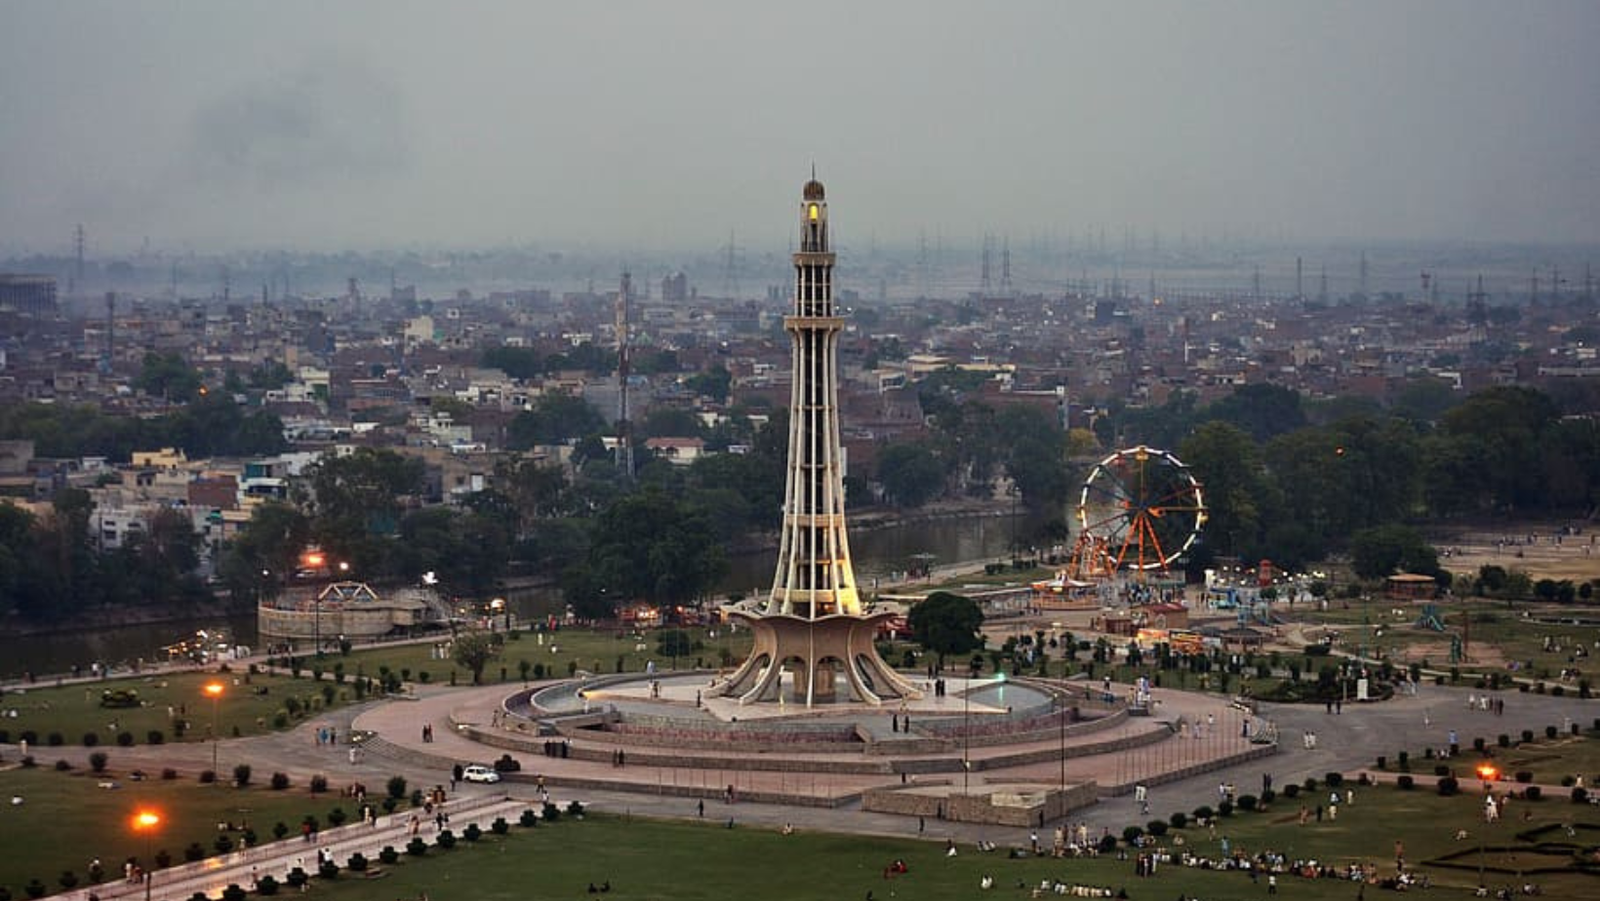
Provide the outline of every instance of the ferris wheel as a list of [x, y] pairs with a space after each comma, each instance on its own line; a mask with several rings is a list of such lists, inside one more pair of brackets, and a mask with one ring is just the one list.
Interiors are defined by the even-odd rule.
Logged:
[[1186, 464], [1168, 452], [1141, 445], [1116, 452], [1096, 464], [1083, 484], [1077, 511], [1081, 536], [1099, 544], [1107, 570], [1163, 571], [1186, 552], [1197, 539], [1207, 517], [1201, 486]]

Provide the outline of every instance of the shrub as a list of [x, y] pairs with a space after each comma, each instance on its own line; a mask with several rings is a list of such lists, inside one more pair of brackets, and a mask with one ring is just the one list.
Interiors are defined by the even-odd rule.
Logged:
[[1435, 765], [1434, 771], [1434, 775], [1440, 777], [1446, 777], [1452, 775], [1452, 768], [1443, 764]]
[[1386, 769], [1386, 764], [1387, 760], [1386, 756], [1379, 755], [1376, 759], [1376, 768], [1380, 770]]
[[1403, 771], [1409, 767], [1409, 751], [1400, 751], [1397, 756], [1397, 760], [1400, 767]]
[[309, 876], [302, 867], [296, 865], [287, 875], [285, 879], [286, 884], [294, 888], [299, 888], [305, 885], [309, 880]]
[[1456, 795], [1459, 791], [1459, 782], [1453, 777], [1447, 776], [1438, 780], [1437, 787], [1438, 794], [1442, 796], [1451, 796]]
[[397, 862], [399, 858], [399, 852], [391, 845], [386, 845], [379, 853], [379, 860], [385, 864], [391, 865]]
[[64, 870], [58, 880], [58, 882], [64, 889], [69, 890], [75, 887], [79, 882], [78, 876], [70, 870]]
[[388, 796], [395, 799], [401, 799], [405, 797], [407, 793], [407, 782], [405, 778], [401, 776], [393, 776], [387, 782], [386, 788]]
[[410, 799], [410, 804], [413, 808], [418, 807], [422, 807], [425, 803], [422, 791], [419, 789], [415, 789], [411, 792]]
[[1324, 782], [1330, 789], [1340, 787], [1343, 783], [1343, 776], [1341, 772], [1330, 772], [1325, 774]]
[[233, 850], [235, 843], [232, 837], [226, 833], [219, 833], [214, 841], [213, 847], [220, 854], [227, 854]]
[[1134, 825], [1128, 825], [1122, 832], [1122, 836], [1124, 843], [1131, 845], [1141, 837], [1144, 832], [1141, 827]]
[[178, 772], [173, 768], [168, 767], [161, 770], [161, 779], [169, 781], [178, 779]]
[[280, 772], [274, 772], [270, 779], [270, 787], [274, 790], [286, 790], [290, 785], [290, 780], [287, 774]]
[[[81, 739], [81, 744], [85, 747], [96, 747], [99, 743], [99, 737], [97, 733], [93, 732], [86, 732]], [[49, 741], [50, 746], [59, 746], [65, 742], [60, 741]], [[59, 733], [52, 733], [50, 737], [53, 739], [59, 735]]]
[[447, 850], [454, 847], [457, 839], [452, 830], [446, 828], [439, 832], [436, 839], [438, 846]]
[[1514, 778], [1516, 782], [1526, 784], [1532, 782], [1533, 778], [1531, 771], [1522, 770], [1515, 773]]
[[337, 879], [340, 867], [332, 860], [322, 862], [318, 867], [318, 875], [325, 879], [332, 880]]
[[257, 833], [252, 828], [246, 828], [241, 836], [243, 843], [246, 847], [253, 847], [258, 844], [259, 839]]
[[1551, 687], [1550, 694], [1555, 697], [1562, 697], [1565, 695], [1566, 691], [1564, 686], [1558, 684]]
[[24, 885], [24, 890], [28, 897], [34, 899], [41, 898], [47, 893], [47, 887], [36, 878], [34, 878]]
[[1542, 792], [1539, 786], [1535, 785], [1531, 785], [1524, 789], [1523, 794], [1524, 799], [1530, 801], [1537, 801], [1541, 799]]
[[1397, 785], [1400, 790], [1412, 790], [1414, 787], [1414, 778], [1409, 775], [1400, 775], [1397, 780]]
[[107, 754], [101, 751], [97, 751], [89, 754], [89, 761], [91, 768], [94, 773], [104, 773], [109, 759]]
[[483, 834], [481, 829], [475, 822], [467, 826], [463, 832], [462, 837], [469, 842], [475, 842], [479, 840]]
[[37, 764], [36, 760], [33, 755], [24, 755], [19, 762], [21, 767], [25, 769], [29, 769], [34, 768]]
[[504, 755], [493, 763], [493, 767], [498, 773], [518, 772], [521, 768], [520, 762], [513, 758], [508, 754], [502, 754]]
[[1502, 733], [1497, 736], [1497, 745], [1502, 748], [1508, 748], [1510, 745], [1510, 735]]
[[1116, 837], [1109, 835], [1104, 835], [1099, 842], [1099, 849], [1101, 854], [1112, 854], [1116, 849]]
[[282, 840], [289, 833], [289, 827], [284, 821], [279, 821], [272, 827], [272, 833], [277, 840]]
[[250, 764], [238, 764], [233, 769], [234, 784], [239, 787], [244, 787], [249, 785], [252, 772]]
[[256, 889], [258, 893], [264, 896], [269, 896], [274, 895], [278, 892], [279, 884], [274, 876], [267, 874], [257, 880]]
[[222, 901], [245, 901], [247, 894], [246, 890], [236, 883], [230, 883], [223, 891], [221, 895]]
[[1147, 831], [1151, 836], [1158, 837], [1164, 836], [1168, 830], [1168, 823], [1162, 820], [1157, 819], [1149, 822], [1146, 827]]
[[422, 856], [426, 854], [427, 850], [427, 843], [419, 836], [411, 839], [406, 846], [406, 853], [412, 856]]
[[1570, 797], [1573, 803], [1583, 804], [1588, 802], [1589, 795], [1586, 789], [1582, 787], [1575, 787], [1571, 790]]
[[164, 742], [164, 733], [160, 730], [154, 729], [147, 732], [147, 744], [152, 745], [162, 745]]
[[328, 789], [328, 781], [326, 776], [318, 774], [311, 777], [309, 785], [311, 793], [316, 794], [325, 793]]
[[1291, 783], [1286, 785], [1283, 792], [1285, 798], [1290, 799], [1296, 798], [1300, 792], [1300, 786], [1297, 784]]
[[1560, 780], [1560, 784], [1564, 787], [1571, 787], [1575, 785], [1575, 777], [1571, 775], [1565, 775]]
[[1485, 749], [1486, 743], [1484, 738], [1480, 737], [1475, 737], [1473, 741], [1473, 746], [1474, 750], [1481, 752]]
[[1262, 791], [1259, 802], [1262, 807], [1269, 804], [1275, 799], [1277, 795], [1275, 790], [1269, 788]]
[[135, 740], [133, 734], [127, 731], [120, 731], [116, 737], [116, 741], [119, 747], [131, 747], [135, 744]]
[[61, 759], [56, 762], [55, 767], [56, 771], [61, 772], [66, 772], [72, 770], [72, 764], [68, 761], [64, 759]]
[[1196, 820], [1210, 820], [1215, 814], [1214, 810], [1209, 805], [1203, 805], [1193, 810], [1193, 815]]
[[546, 822], [554, 822], [560, 818], [560, 809], [552, 802], [547, 801], [543, 805], [541, 815], [541, 819]]
[[1521, 741], [1524, 743], [1531, 743], [1534, 739], [1534, 733], [1531, 729], [1526, 729], [1521, 732]]
[[1560, 731], [1554, 726], [1552, 725], [1545, 728], [1545, 735], [1547, 739], [1555, 739]]
[[508, 833], [510, 825], [503, 817], [498, 817], [491, 823], [491, 831], [498, 835], [504, 835]]
[[167, 850], [163, 849], [156, 853], [155, 858], [155, 864], [158, 869], [164, 869], [172, 865], [173, 860], [171, 854]]
[[566, 813], [576, 818], [580, 819], [584, 816], [585, 810], [584, 806], [579, 801], [572, 801], [567, 805]]
[[523, 811], [519, 819], [519, 825], [526, 828], [536, 827], [538, 824], [538, 817], [531, 808]]
[[183, 851], [184, 857], [186, 861], [191, 862], [202, 860], [206, 855], [204, 849], [200, 846], [198, 842], [191, 842]]
[[1173, 828], [1182, 829], [1187, 825], [1188, 819], [1188, 815], [1182, 812], [1175, 812], [1169, 818], [1169, 823]]
[[397, 799], [391, 797], [383, 799], [381, 806], [385, 813], [392, 813], [398, 805]]
[[347, 860], [347, 868], [353, 872], [364, 872], [369, 867], [369, 861], [360, 853], [358, 852], [351, 855]]
[[1258, 805], [1258, 797], [1249, 794], [1238, 797], [1237, 808], [1242, 811], [1255, 811]]
[[329, 824], [333, 827], [337, 827], [343, 824], [347, 819], [347, 815], [342, 808], [336, 807], [330, 811], [327, 817]]

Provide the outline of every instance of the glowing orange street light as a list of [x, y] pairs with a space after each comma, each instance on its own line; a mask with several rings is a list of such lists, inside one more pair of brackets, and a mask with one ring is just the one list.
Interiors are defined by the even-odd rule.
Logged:
[[143, 863], [146, 901], [150, 901], [153, 878], [153, 872], [150, 866], [154, 863], [151, 851], [153, 834], [162, 822], [162, 818], [158, 812], [149, 810], [141, 810], [132, 817], [132, 827], [135, 832], [144, 834], [146, 853]]
[[212, 773], [216, 774], [218, 762], [218, 711], [220, 699], [224, 692], [224, 685], [216, 680], [203, 685], [203, 692], [213, 700], [213, 718], [211, 727], [213, 750], [213, 758]]
[[1487, 764], [1478, 766], [1477, 771], [1481, 778], [1486, 782], [1493, 781], [1498, 777], [1498, 771], [1494, 766]]

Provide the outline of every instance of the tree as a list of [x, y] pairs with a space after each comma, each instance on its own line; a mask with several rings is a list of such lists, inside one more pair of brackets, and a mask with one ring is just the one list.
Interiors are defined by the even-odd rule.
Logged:
[[459, 633], [452, 643], [452, 660], [472, 673], [473, 684], [481, 684], [482, 672], [489, 662], [499, 657], [502, 649], [501, 638], [498, 634], [479, 631]]
[[524, 450], [539, 445], [552, 445], [561, 444], [603, 431], [607, 423], [595, 407], [580, 397], [562, 393], [551, 393], [541, 397], [531, 409], [520, 412], [507, 427], [507, 447], [511, 450]]
[[165, 354], [150, 352], [145, 355], [140, 372], [134, 382], [134, 387], [152, 396], [159, 396], [174, 403], [186, 403], [196, 398], [201, 385], [199, 373], [190, 366], [178, 352]]
[[1381, 579], [1398, 572], [1408, 572], [1436, 575], [1440, 572], [1436, 550], [1425, 542], [1420, 533], [1408, 526], [1392, 524], [1361, 530], [1352, 535], [1350, 543], [1351, 564], [1356, 575], [1365, 579]]
[[1211, 421], [1201, 425], [1176, 451], [1203, 486], [1203, 495], [1208, 511], [1202, 540], [1222, 554], [1246, 554], [1258, 548], [1263, 512], [1262, 504], [1269, 490], [1256, 446], [1248, 434], [1233, 424], [1221, 421]]
[[1211, 404], [1202, 411], [1203, 418], [1228, 422], [1247, 432], [1258, 442], [1301, 428], [1307, 423], [1299, 394], [1291, 388], [1267, 383], [1250, 383], [1236, 388], [1232, 394]]
[[888, 445], [878, 456], [878, 478], [891, 502], [901, 507], [918, 508], [939, 494], [942, 487], [943, 469], [932, 451], [920, 444], [903, 443]]
[[908, 616], [908, 622], [914, 639], [926, 649], [938, 654], [941, 668], [946, 655], [958, 655], [981, 649], [985, 642], [979, 631], [984, 618], [981, 608], [968, 597], [938, 590], [912, 607]]
[[728, 369], [719, 362], [709, 370], [690, 377], [686, 380], [686, 386], [698, 395], [709, 398], [719, 403], [725, 403], [730, 391], [732, 376]]

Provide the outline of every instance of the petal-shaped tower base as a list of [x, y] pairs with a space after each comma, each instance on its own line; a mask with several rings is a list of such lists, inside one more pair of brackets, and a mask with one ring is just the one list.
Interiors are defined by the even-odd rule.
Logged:
[[790, 702], [807, 706], [838, 702], [838, 676], [844, 675], [852, 701], [876, 705], [892, 700], [922, 697], [914, 683], [891, 668], [878, 654], [874, 643], [879, 625], [894, 614], [884, 613], [861, 616], [835, 615], [812, 619], [783, 615], [765, 615], [734, 611], [729, 614], [749, 626], [755, 640], [751, 654], [731, 675], [712, 686], [711, 693], [736, 698], [742, 703], [778, 702], [784, 673], [794, 673]]

